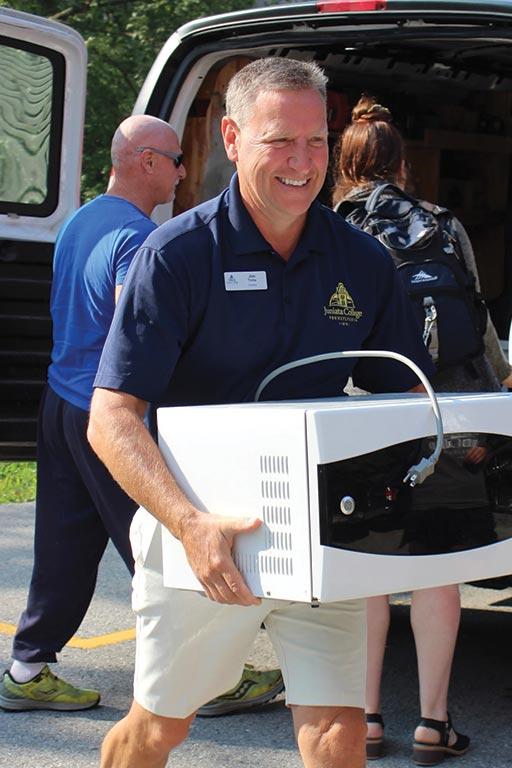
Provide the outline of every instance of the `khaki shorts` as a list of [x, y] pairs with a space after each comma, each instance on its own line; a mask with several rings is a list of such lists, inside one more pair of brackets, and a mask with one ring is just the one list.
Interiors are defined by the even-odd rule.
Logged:
[[[162, 555], [160, 526], [158, 526], [143, 564], [140, 552], [135, 551], [136, 569], [133, 585], [133, 607], [137, 617], [137, 635], [134, 692], [135, 700], [147, 710], [157, 715], [175, 718], [187, 717], [208, 701], [235, 686], [240, 679], [244, 665], [260, 627], [264, 623], [278, 659], [286, 686], [286, 703], [294, 705], [364, 707], [366, 652], [366, 616], [364, 600], [343, 601], [312, 607], [308, 604], [263, 599], [260, 606], [243, 607], [218, 604], [196, 592], [166, 588], [162, 582]], [[135, 550], [137, 537], [132, 535]]]

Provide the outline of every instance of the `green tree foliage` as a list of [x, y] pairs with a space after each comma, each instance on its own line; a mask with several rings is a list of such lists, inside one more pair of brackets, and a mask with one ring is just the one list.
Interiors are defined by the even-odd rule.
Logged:
[[176, 28], [188, 21], [209, 15], [251, 7], [251, 0], [10, 0], [9, 7], [60, 21], [76, 29], [84, 38], [88, 51], [88, 69], [87, 100], [82, 177], [82, 200], [88, 200], [104, 190], [110, 169], [110, 141], [116, 127], [121, 120], [130, 114], [139, 90], [159, 49]]

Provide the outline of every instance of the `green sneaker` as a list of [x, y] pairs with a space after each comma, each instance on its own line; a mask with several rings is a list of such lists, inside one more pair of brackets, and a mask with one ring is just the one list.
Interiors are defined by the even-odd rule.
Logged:
[[42, 710], [60, 710], [67, 711], [82, 710], [94, 707], [100, 702], [100, 695], [97, 691], [75, 687], [55, 676], [47, 664], [38, 675], [28, 682], [23, 684], [15, 682], [7, 670], [0, 682], [0, 707], [6, 710], [13, 711]]
[[252, 665], [246, 664], [240, 681], [234, 688], [207, 703], [198, 710], [197, 715], [201, 717], [212, 717], [245, 711], [272, 701], [276, 696], [284, 690], [284, 681], [280, 670], [258, 671]]

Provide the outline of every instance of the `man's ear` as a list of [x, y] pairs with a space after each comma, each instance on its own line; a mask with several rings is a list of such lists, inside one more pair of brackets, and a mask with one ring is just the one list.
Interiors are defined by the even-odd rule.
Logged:
[[221, 132], [227, 157], [231, 161], [236, 163], [238, 160], [238, 145], [239, 129], [235, 122], [230, 118], [224, 116], [222, 119], [221, 128]]
[[153, 153], [149, 150], [145, 150], [140, 153], [139, 158], [140, 167], [145, 173], [152, 174], [154, 165], [153, 158]]

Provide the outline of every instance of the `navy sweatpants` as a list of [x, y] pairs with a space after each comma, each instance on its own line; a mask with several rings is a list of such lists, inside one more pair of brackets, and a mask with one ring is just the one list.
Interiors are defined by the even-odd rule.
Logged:
[[37, 454], [37, 491], [33, 569], [26, 609], [21, 617], [13, 643], [13, 658], [27, 662], [55, 662], [57, 654], [77, 630], [86, 613], [94, 593], [99, 564], [110, 537], [132, 575], [133, 561], [129, 539], [129, 527], [137, 506], [122, 490], [90, 447], [86, 435], [88, 413], [68, 403], [47, 386], [44, 392], [39, 412]]

